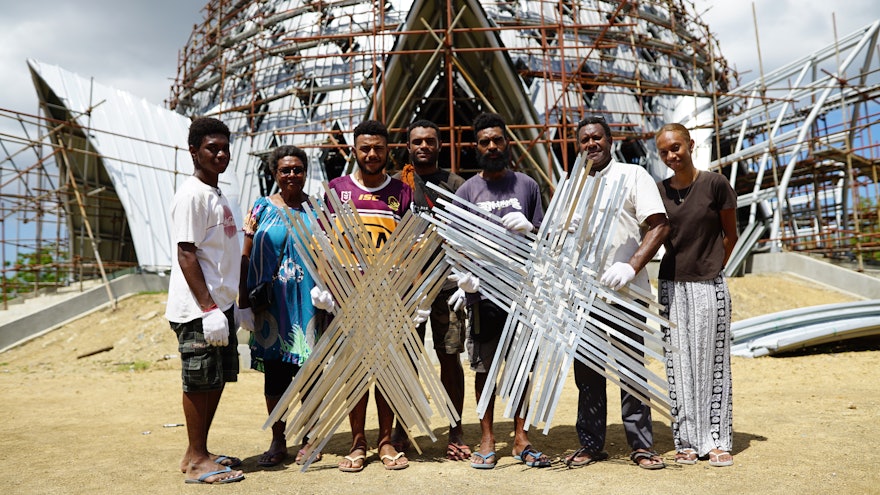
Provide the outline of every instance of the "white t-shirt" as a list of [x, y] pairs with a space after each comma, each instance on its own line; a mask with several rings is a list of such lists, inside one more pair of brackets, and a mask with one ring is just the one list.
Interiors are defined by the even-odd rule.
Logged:
[[[648, 172], [640, 166], [612, 161], [603, 170], [596, 173], [595, 178], [604, 177], [609, 188], [615, 181], [621, 180], [625, 200], [619, 213], [611, 242], [611, 249], [606, 259], [603, 271], [616, 262], [628, 262], [640, 245], [643, 235], [643, 223], [650, 215], [658, 213], [667, 214], [655, 182]], [[646, 270], [640, 270], [632, 283], [645, 290], [650, 290], [649, 278]], [[600, 199], [599, 208], [608, 203]]]
[[226, 198], [221, 195], [219, 190], [204, 183], [194, 176], [190, 176], [181, 186], [172, 199], [171, 212], [172, 267], [169, 285], [168, 299], [165, 316], [171, 322], [182, 323], [201, 317], [203, 313], [192, 293], [179, 265], [177, 253], [179, 243], [192, 243], [197, 247], [196, 255], [212, 298], [219, 308], [225, 311], [235, 302], [239, 287], [241, 251], [235, 220]]

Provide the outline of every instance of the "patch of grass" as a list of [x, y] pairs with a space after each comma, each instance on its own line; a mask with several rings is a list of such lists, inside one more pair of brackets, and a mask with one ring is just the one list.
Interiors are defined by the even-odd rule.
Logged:
[[116, 371], [127, 371], [131, 372], [144, 371], [148, 370], [151, 365], [150, 361], [139, 360], [129, 363], [119, 363], [116, 367]]

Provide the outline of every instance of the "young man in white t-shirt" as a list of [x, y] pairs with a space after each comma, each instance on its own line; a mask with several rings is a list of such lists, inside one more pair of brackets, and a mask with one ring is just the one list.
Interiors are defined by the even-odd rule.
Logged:
[[233, 469], [241, 464], [241, 460], [230, 456], [210, 454], [207, 448], [207, 435], [226, 382], [236, 382], [239, 366], [234, 320], [235, 302], [239, 281], [241, 249], [231, 208], [218, 187], [218, 176], [227, 169], [230, 160], [229, 129], [225, 124], [214, 118], [196, 118], [190, 126], [188, 141], [195, 172], [178, 189], [171, 203], [171, 232], [174, 252], [166, 311], [166, 317], [177, 335], [182, 364], [183, 404], [187, 430], [188, 445], [179, 469], [187, 475], [185, 482], [207, 484], [236, 482], [244, 478], [242, 472]]

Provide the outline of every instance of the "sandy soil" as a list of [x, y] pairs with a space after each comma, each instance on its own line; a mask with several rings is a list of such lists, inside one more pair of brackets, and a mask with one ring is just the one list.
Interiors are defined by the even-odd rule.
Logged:
[[[333, 437], [323, 460], [303, 474], [294, 463], [264, 470], [255, 461], [268, 445], [269, 433], [260, 429], [265, 418], [261, 374], [247, 370], [224, 394], [211, 434], [211, 451], [243, 457], [246, 481], [217, 488], [225, 493], [440, 493], [653, 493], [877, 493], [880, 475], [874, 467], [876, 460], [874, 430], [880, 414], [880, 384], [871, 375], [880, 368], [880, 347], [874, 342], [861, 351], [846, 347], [794, 356], [734, 360], [735, 466], [715, 469], [702, 462], [695, 466], [673, 465], [670, 429], [662, 417], [655, 418], [656, 448], [667, 458], [667, 470], [643, 471], [629, 462], [616, 400], [610, 401], [608, 450], [611, 460], [571, 471], [560, 462], [543, 471], [526, 467], [510, 457], [512, 421], [502, 418], [497, 424], [499, 466], [491, 471], [476, 471], [466, 464], [444, 461], [446, 428], [440, 420], [434, 426], [437, 443], [424, 436], [417, 437], [424, 454], [411, 454], [411, 468], [395, 472], [384, 471], [374, 449], [369, 453], [367, 468], [360, 474], [339, 473], [334, 466], [349, 446], [350, 434], [343, 428]], [[4, 493], [193, 493], [206, 488], [190, 488], [176, 469], [185, 445], [185, 429], [163, 425], [183, 423], [176, 343], [163, 316], [165, 294], [150, 294], [124, 299], [115, 311], [105, 310], [84, 317], [27, 344], [0, 354], [0, 393], [4, 420], [0, 426], [0, 490]], [[822, 288], [790, 275], [750, 276], [731, 280], [735, 320], [791, 308], [849, 300], [853, 297]], [[569, 380], [570, 393], [559, 405], [555, 423], [546, 436], [536, 429], [531, 436], [536, 447], [557, 459], [576, 448], [574, 384]], [[479, 436], [469, 372], [465, 422], [466, 439], [472, 443]], [[77, 359], [81, 355], [112, 346], [112, 350]], [[375, 428], [367, 434], [375, 442]], [[377, 424], [372, 416], [367, 427]]]

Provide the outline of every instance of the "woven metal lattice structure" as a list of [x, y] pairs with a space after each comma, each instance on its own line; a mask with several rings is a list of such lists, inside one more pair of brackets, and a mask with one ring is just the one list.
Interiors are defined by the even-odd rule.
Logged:
[[[545, 434], [549, 429], [564, 383], [575, 359], [637, 396], [667, 418], [669, 403], [665, 377], [658, 376], [648, 369], [646, 355], [662, 361], [664, 357], [656, 350], [664, 347], [661, 328], [672, 324], [657, 314], [658, 307], [650, 293], [630, 286], [614, 291], [600, 284], [598, 279], [624, 198], [620, 183], [589, 177], [589, 168], [578, 159], [569, 178], [561, 181], [537, 234], [512, 234], [501, 226], [499, 219], [460, 199], [446, 194], [432, 220], [447, 243], [444, 248], [451, 263], [460, 271], [470, 272], [480, 278], [480, 294], [509, 312], [478, 408], [480, 416], [486, 411], [494, 388], [505, 403], [504, 416], [523, 415], [528, 425], [544, 424]], [[626, 327], [643, 338], [641, 343], [614, 329], [613, 325]], [[521, 412], [515, 409], [525, 395], [531, 395]]]
[[303, 469], [307, 469], [363, 395], [373, 386], [386, 398], [398, 419], [407, 429], [416, 428], [436, 441], [429, 420], [435, 410], [454, 424], [459, 418], [434, 369], [415, 330], [414, 318], [418, 310], [428, 308], [442, 287], [450, 268], [441, 255], [441, 239], [427, 221], [408, 211], [382, 248], [377, 248], [355, 207], [349, 202], [341, 203], [333, 190], [328, 189], [327, 199], [334, 213], [330, 214], [325, 201], [311, 198], [307, 223], [298, 216], [289, 216], [292, 235], [301, 240], [295, 246], [306, 267], [315, 279], [332, 294], [337, 304], [332, 321], [319, 340], [309, 359], [300, 370], [265, 424], [266, 429], [279, 420], [287, 420], [287, 438], [297, 443], [307, 438], [315, 447]]

